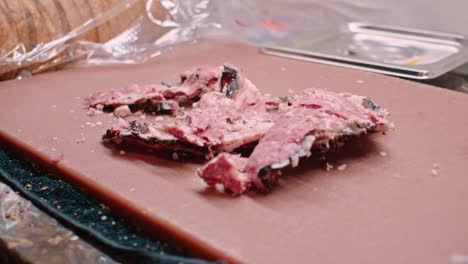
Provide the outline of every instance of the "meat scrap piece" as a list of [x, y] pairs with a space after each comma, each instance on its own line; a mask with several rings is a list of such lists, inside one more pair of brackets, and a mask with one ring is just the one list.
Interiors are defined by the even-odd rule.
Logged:
[[[225, 81], [221, 82], [218, 90], [204, 93], [200, 100], [184, 110], [174, 114], [173, 118], [167, 118], [144, 125], [150, 131], [170, 135], [176, 139], [178, 143], [171, 146], [178, 148], [180, 144], [196, 146], [197, 150], [201, 147], [209, 151], [197, 152], [211, 158], [223, 151], [231, 152], [238, 148], [245, 147], [253, 147], [252, 143], [258, 141], [269, 128], [274, 125], [274, 120], [278, 115], [278, 111], [269, 109], [268, 104], [273, 100], [264, 98], [250, 81], [246, 79], [236, 70], [229, 68], [229, 84]], [[134, 141], [147, 145], [148, 134], [135, 131], [128, 134], [128, 125], [114, 127], [106, 134], [105, 139], [115, 143]], [[161, 144], [167, 149], [167, 145], [162, 141], [153, 140], [150, 147], [154, 148]], [[226, 93], [229, 85], [232, 92]], [[126, 106], [120, 106], [117, 111]], [[150, 138], [157, 138], [157, 134]], [[139, 122], [132, 123], [139, 124]]]
[[236, 154], [222, 153], [214, 158], [201, 169], [197, 173], [209, 186], [213, 187], [217, 184], [222, 185], [226, 191], [230, 192], [234, 195], [238, 195], [247, 190], [250, 186], [252, 181], [247, 174], [243, 172], [247, 159]]
[[[158, 114], [174, 114], [178, 109], [180, 104], [185, 104], [190, 103], [200, 97], [203, 93], [220, 89], [222, 82], [220, 82], [220, 76], [224, 76], [222, 73], [227, 66], [211, 68], [203, 66], [200, 66], [181, 74], [180, 83], [174, 85], [163, 82], [161, 84], [138, 86], [140, 85], [132, 85], [104, 92], [99, 92], [92, 95], [86, 99], [87, 106], [91, 109], [95, 109], [109, 112], [121, 106], [128, 106], [129, 110], [133, 113], [140, 110], [147, 112]], [[232, 68], [228, 68], [234, 71], [236, 71]]]
[[[206, 94], [195, 107], [174, 117], [150, 123], [144, 123], [135, 120], [128, 123], [122, 119], [119, 125], [112, 127], [103, 137], [105, 141], [119, 144], [122, 142], [131, 142], [143, 144], [147, 144], [154, 149], [160, 146], [166, 149], [169, 147], [165, 140], [160, 140], [161, 136], [175, 140], [176, 143], [169, 145], [174, 148], [180, 148], [181, 143], [186, 146], [192, 146], [197, 149], [203, 148], [205, 150], [193, 154], [203, 155], [208, 159], [213, 157], [220, 152], [230, 152], [242, 147], [246, 147], [246, 151], [254, 145], [249, 145], [258, 141], [269, 128], [274, 125], [274, 116], [265, 110], [253, 111], [257, 108], [249, 108], [249, 111], [240, 111], [235, 110], [234, 105], [223, 101], [223, 99], [230, 100], [219, 94]], [[145, 129], [136, 129], [144, 126]], [[205, 100], [211, 101], [205, 104]]]
[[106, 131], [102, 138], [104, 142], [119, 144], [127, 143], [133, 145], [139, 145], [148, 148], [160, 150], [165, 150], [187, 154], [194, 156], [206, 156], [208, 152], [207, 148], [203, 146], [199, 146], [181, 141], [172, 135], [161, 130], [154, 126], [135, 121], [127, 122], [120, 118], [118, 125], [116, 125]]
[[[314, 90], [306, 90], [303, 95], [295, 97], [290, 107], [262, 137], [250, 156], [241, 162], [232, 163], [228, 173], [219, 173], [219, 170], [205, 170], [205, 168], [216, 168], [224, 166], [219, 162], [226, 162], [222, 159], [213, 159], [199, 171], [199, 176], [209, 183], [213, 179], [217, 179], [217, 183], [229, 182], [229, 187], [224, 187], [230, 189], [234, 195], [240, 194], [247, 189], [240, 188], [234, 189], [230, 186], [254, 186], [258, 189], [265, 191], [270, 190], [277, 180], [280, 170], [289, 165], [293, 167], [298, 166], [300, 158], [311, 156], [311, 151], [319, 151], [324, 152], [341, 146], [343, 141], [351, 137], [370, 132], [385, 132], [393, 126], [386, 118], [388, 113], [379, 107], [369, 99], [364, 97], [346, 94], [338, 94], [316, 89]], [[242, 175], [242, 180], [237, 185], [232, 182], [240, 177], [236, 175]], [[237, 164], [241, 164], [235, 169], [232, 167]], [[248, 181], [244, 180], [247, 174]]]

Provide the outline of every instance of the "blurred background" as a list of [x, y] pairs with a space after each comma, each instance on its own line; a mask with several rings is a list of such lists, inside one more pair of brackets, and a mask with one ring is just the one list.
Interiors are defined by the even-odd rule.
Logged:
[[0, 80], [23, 78], [42, 72], [58, 69], [70, 63], [79, 61], [81, 65], [96, 65], [120, 63], [142, 63], [157, 56], [164, 47], [183, 42], [195, 41], [200, 38], [218, 38], [246, 42], [259, 45], [286, 38], [290, 38], [299, 33], [321, 31], [351, 22], [362, 21], [392, 26], [398, 26], [468, 35], [466, 13], [468, 2], [464, 0], [432, 1], [416, 0], [340, 0], [328, 1], [314, 0], [274, 1], [252, 0], [234, 1], [202, 0], [171, 1], [167, 0], [104, 0], [96, 1], [76, 0], [32, 1], [0, 0]]

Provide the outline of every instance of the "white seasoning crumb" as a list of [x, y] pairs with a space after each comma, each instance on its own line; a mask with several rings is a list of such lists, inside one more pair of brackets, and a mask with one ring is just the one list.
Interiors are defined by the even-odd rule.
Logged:
[[126, 105], [122, 105], [124, 106], [117, 107], [114, 111], [114, 115], [118, 117], [124, 117], [128, 116], [132, 114], [128, 106]]
[[80, 125], [80, 128], [83, 129], [86, 127], [84, 125]]
[[75, 235], [75, 236], [70, 237], [70, 240], [73, 241], [78, 240], [78, 236]]
[[109, 116], [113, 116], [115, 114], [111, 113], [106, 114]]
[[143, 114], [139, 117], [142, 119], [146, 119], [146, 115], [144, 114]]
[[56, 237], [50, 238], [46, 241], [53, 246], [56, 246], [64, 239], [58, 235]]
[[379, 155], [382, 157], [386, 157], [387, 155], [387, 153], [383, 151], [378, 153], [380, 154]]
[[88, 110], [87, 113], [88, 116], [95, 116], [103, 114], [103, 111], [98, 110], [93, 108], [92, 108]]
[[310, 95], [314, 95], [315, 93], [315, 91], [306, 90], [302, 92], [305, 94]]
[[438, 175], [438, 171], [436, 169], [432, 169], [431, 171], [431, 175], [433, 176], [437, 176]]
[[223, 185], [218, 183], [219, 184], [215, 184], [215, 186], [214, 186], [217, 191], [221, 192], [225, 192], [225, 189]]
[[58, 151], [54, 148], [51, 148], [52, 153], [53, 152], [54, 152]]
[[58, 139], [59, 138], [55, 136], [51, 138], [53, 139], [51, 140], [57, 141]]
[[131, 192], [133, 192], [137, 189], [133, 188], [130, 188], [129, 191]]
[[74, 113], [76, 111], [74, 109], [70, 109], [69, 111], [70, 113]]
[[326, 170], [327, 172], [331, 170], [331, 168], [332, 170], [334, 166], [331, 164], [327, 162], [326, 165]]
[[438, 169], [440, 168], [440, 164], [438, 163], [433, 163], [433, 168]]
[[361, 84], [365, 82], [362, 80], [356, 80], [356, 83]]
[[343, 164], [339, 166], [338, 165], [337, 170], [342, 171], [346, 169], [347, 165], [348, 164]]
[[293, 94], [294, 94], [294, 91], [292, 89], [288, 89], [288, 93]]
[[102, 122], [100, 121], [99, 121], [95, 123], [95, 125], [100, 126], [102, 126]]
[[291, 166], [294, 168], [298, 166], [299, 161], [299, 157], [297, 156], [293, 156], [291, 159]]
[[96, 151], [93, 149], [89, 151], [92, 153], [94, 153]]
[[163, 117], [159, 116], [158, 115], [155, 119], [155, 121], [162, 121], [163, 119]]
[[178, 152], [173, 152], [172, 155], [172, 159], [174, 160], [178, 160], [179, 158], [178, 154], [176, 153]]
[[282, 71], [286, 71], [286, 67], [281, 67], [280, 70]]
[[107, 219], [107, 216], [103, 216], [102, 215], [101, 220], [103, 220], [103, 221]]
[[58, 106], [54, 104], [55, 105], [51, 105], [52, 108], [56, 108]]
[[102, 111], [103, 111], [104, 107], [105, 106], [101, 104], [97, 104], [96, 107], [97, 110]]
[[82, 137], [76, 140], [77, 145], [78, 144], [84, 143], [86, 140], [86, 138], [84, 137]]
[[126, 154], [125, 153], [125, 151], [124, 150], [120, 150], [119, 154], [120, 153], [122, 155]]

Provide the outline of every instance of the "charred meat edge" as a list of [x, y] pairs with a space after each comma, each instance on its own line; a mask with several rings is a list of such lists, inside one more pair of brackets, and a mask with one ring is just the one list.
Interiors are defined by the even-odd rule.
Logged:
[[300, 150], [293, 154], [287, 159], [264, 167], [259, 170], [258, 177], [264, 188], [258, 188], [263, 191], [270, 191], [277, 181], [280, 174], [280, 170], [290, 165], [294, 168], [298, 166], [299, 159], [303, 157], [310, 157], [312, 153], [322, 154], [336, 151], [344, 145], [344, 144], [352, 139], [357, 137], [363, 133], [377, 129], [378, 129], [378, 124], [371, 125], [356, 123], [347, 127], [341, 131], [341, 134], [333, 138], [326, 137], [319, 134], [326, 134], [326, 131], [312, 131], [306, 135], [302, 141]]
[[220, 86], [220, 92], [225, 92], [226, 97], [231, 98], [232, 98], [233, 95], [235, 91], [239, 89], [238, 73], [237, 70], [228, 66], [224, 65], [223, 70], [221, 75]]
[[106, 142], [113, 142], [117, 144], [121, 144], [123, 142], [128, 142], [134, 144], [139, 144], [143, 146], [150, 146], [156, 149], [167, 150], [171, 150], [175, 152], [185, 153], [202, 157], [206, 156], [209, 152], [209, 149], [207, 147], [203, 147], [195, 146], [192, 144], [178, 140], [179, 139], [169, 140], [161, 140], [155, 137], [144, 138], [140, 137], [140, 133], [144, 133], [148, 131], [148, 125], [145, 123], [140, 123], [136, 121], [130, 121], [130, 128], [127, 133], [123, 133], [123, 128], [115, 131], [108, 129], [101, 139]]
[[134, 103], [129, 105], [129, 108], [132, 113], [134, 113], [141, 110], [145, 112], [159, 114], [171, 114], [175, 112], [178, 108], [179, 107], [173, 107], [165, 100], [161, 101], [157, 101], [149, 98], [147, 99], [143, 99], [139, 100]]

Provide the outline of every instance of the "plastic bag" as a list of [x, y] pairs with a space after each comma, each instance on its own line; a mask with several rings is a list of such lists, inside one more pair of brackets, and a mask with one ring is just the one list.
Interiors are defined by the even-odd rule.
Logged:
[[[202, 37], [211, 37], [258, 43], [263, 43], [275, 38], [288, 36], [295, 32], [320, 26], [323, 21], [332, 17], [326, 11], [327, 2], [310, 2], [308, 10], [320, 10], [314, 14], [298, 13], [297, 7], [293, 9], [271, 8], [264, 7], [279, 7], [289, 4], [285, 1], [273, 1], [265, 6], [266, 2], [244, 1], [188, 0], [182, 1], [158, 0], [102, 0], [96, 5], [95, 1], [75, 0], [57, 0], [58, 4], [53, 5], [52, 1], [41, 6], [37, 4], [26, 7], [15, 4], [7, 8], [6, 3], [12, 4], [16, 0], [3, 0], [5, 4], [0, 4], [0, 11], [11, 11], [12, 15], [4, 16], [4, 20], [0, 22], [0, 31], [6, 32], [6, 36], [0, 36], [0, 40], [4, 40], [0, 46], [0, 79], [16, 78], [21, 79], [40, 72], [58, 68], [70, 62], [79, 60], [83, 63], [92, 65], [114, 63], [141, 63], [158, 55], [163, 47], [177, 43], [190, 41]], [[335, 14], [332, 18], [337, 19], [341, 16]]]
[[[0, 63], [0, 79], [16, 78], [21, 79], [30, 75], [61, 67], [67, 63], [79, 60], [87, 64], [128, 63], [141, 63], [159, 54], [160, 49], [169, 44], [190, 40], [192, 31], [198, 23], [203, 23], [203, 15], [199, 11], [206, 8], [206, 1], [188, 1], [118, 0], [89, 1], [83, 0], [64, 0], [50, 1], [40, 4], [36, 2], [35, 6], [21, 6], [14, 0], [0, 1], [0, 11], [6, 12], [11, 10], [11, 15], [0, 17], [0, 33]], [[6, 6], [9, 1], [11, 6]]]
[[[65, 0], [49, 1], [21, 6], [16, 0], [0, 0], [0, 37], [0, 79], [21, 78], [60, 67], [70, 62], [80, 61], [81, 64], [96, 65], [115, 63], [142, 63], [159, 55], [164, 47], [201, 38], [214, 38], [241, 41], [256, 44], [262, 44], [306, 32], [313, 34], [315, 30], [321, 30], [352, 21], [364, 21], [390, 25], [415, 27], [445, 31], [463, 33], [465, 23], [457, 23], [465, 18], [458, 7], [463, 0], [457, 0], [453, 3], [442, 3], [431, 3], [421, 0], [399, 0], [395, 1], [375, 0], [296, 0], [292, 1], [278, 0], [243, 0], [233, 1], [211, 0], [103, 0], [97, 1], [75, 0]], [[450, 19], [434, 19], [434, 16], [445, 17]], [[422, 11], [416, 14], [413, 12], [416, 8]]]

